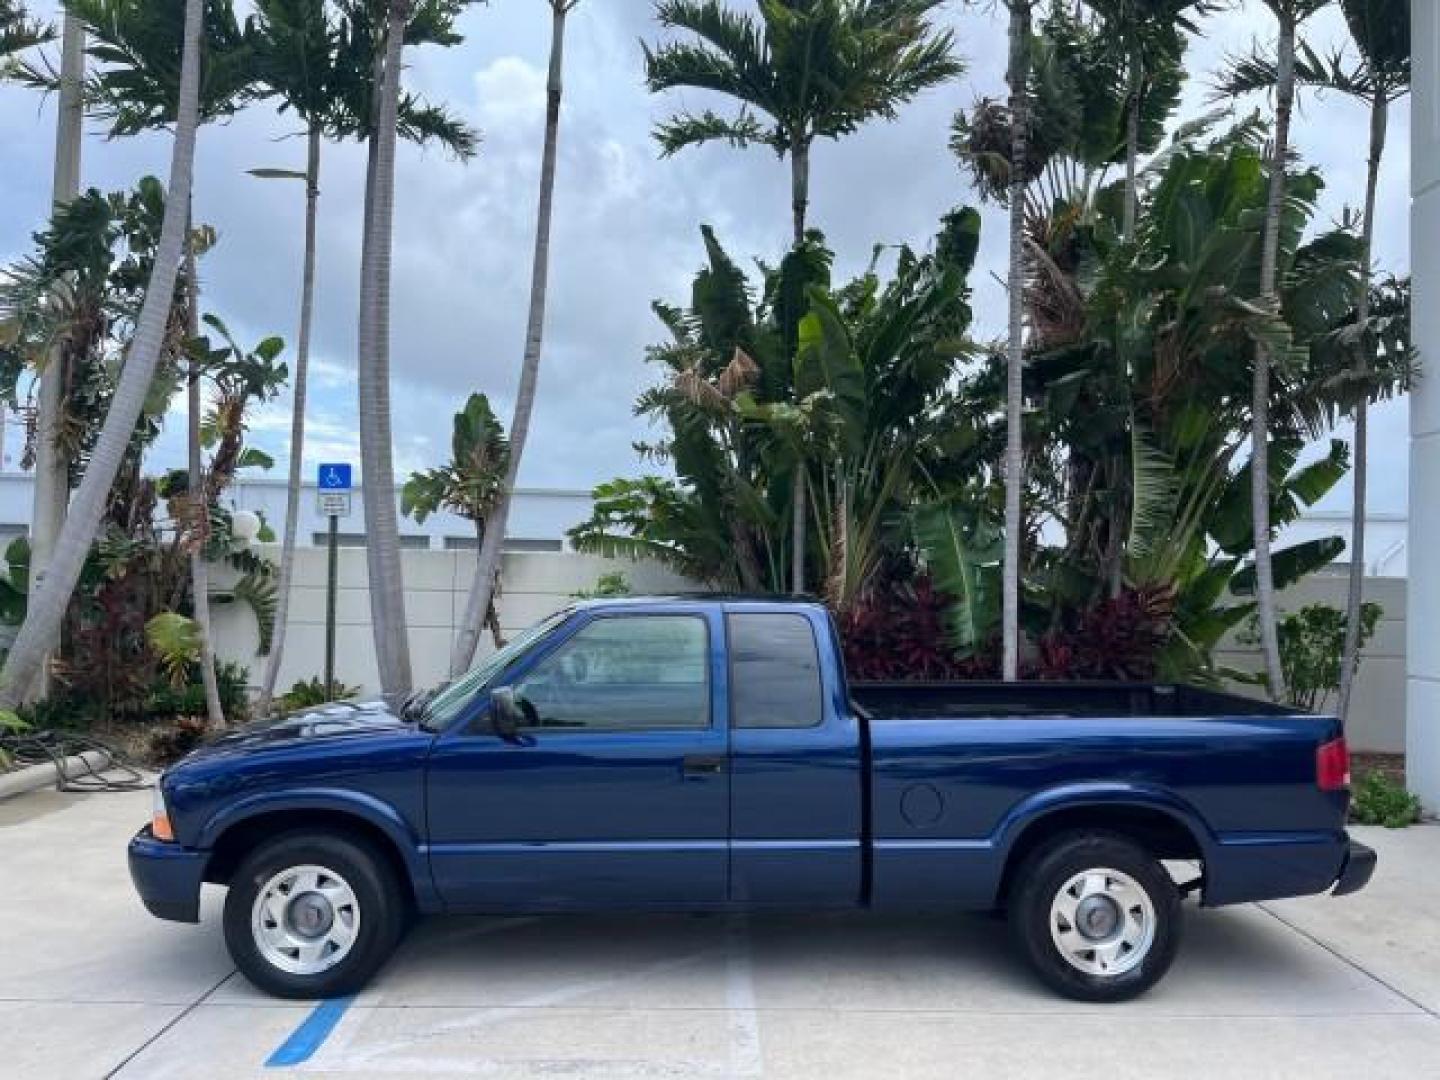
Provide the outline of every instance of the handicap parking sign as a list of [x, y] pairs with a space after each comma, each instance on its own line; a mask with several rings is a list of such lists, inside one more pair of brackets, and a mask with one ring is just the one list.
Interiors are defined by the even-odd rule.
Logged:
[[317, 484], [322, 491], [350, 491], [352, 487], [352, 467], [350, 463], [328, 463], [319, 465]]

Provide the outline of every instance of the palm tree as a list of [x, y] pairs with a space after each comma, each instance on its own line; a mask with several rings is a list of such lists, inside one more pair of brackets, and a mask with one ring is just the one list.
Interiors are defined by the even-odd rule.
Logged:
[[468, 669], [477, 647], [482, 619], [489, 611], [495, 583], [498, 576], [511, 499], [517, 483], [519, 467], [528, 436], [534, 404], [543, 337], [547, 292], [551, 223], [559, 129], [566, 18], [579, 0], [547, 0], [552, 14], [552, 36], [547, 82], [547, 104], [526, 342], [510, 433], [511, 442], [505, 482], [482, 542], [475, 579], [472, 585], [449, 665], [452, 677]]
[[[323, 140], [363, 136], [367, 131], [374, 58], [363, 49], [345, 48], [347, 42], [375, 45], [374, 35], [344, 35], [328, 14], [326, 0], [259, 0], [255, 25], [256, 68], [261, 96], [278, 98], [280, 111], [292, 110], [305, 126], [307, 151], [305, 170], [255, 169], [252, 175], [304, 181], [305, 214], [299, 323], [294, 378], [287, 502], [280, 559], [275, 630], [259, 694], [257, 712], [267, 713], [283, 658], [298, 527], [314, 297], [319, 176]], [[438, 141], [458, 159], [467, 160], [474, 155], [477, 137], [471, 129], [442, 110], [402, 94], [398, 122], [400, 135], [418, 142]], [[412, 24], [410, 42], [425, 39], [424, 29]], [[357, 115], [352, 106], [363, 102], [364, 115]]]
[[106, 507], [109, 494], [149, 395], [170, 315], [185, 244], [196, 136], [199, 124], [200, 47], [203, 19], [203, 0], [186, 0], [170, 179], [160, 241], [124, 368], [98, 441], [58, 539], [46, 581], [31, 597], [25, 618], [0, 673], [0, 703], [11, 708], [25, 695], [57, 637], [61, 623]]
[[[66, 376], [63, 350], [56, 348], [46, 362], [47, 370], [41, 373], [35, 418], [35, 485], [32, 504], [31, 551], [31, 576], [36, 582], [44, 577], [54, 544], [64, 520], [70, 492], [68, 463], [58, 447]], [[84, 26], [76, 16], [68, 12], [64, 15], [52, 202], [56, 208], [68, 203], [79, 194], [83, 130]], [[36, 696], [45, 697], [48, 681], [43, 674], [36, 684]]]
[[[503, 427], [495, 416], [485, 394], [475, 393], [469, 397], [463, 409], [454, 415], [451, 460], [443, 466], [413, 474], [402, 490], [401, 511], [422, 524], [432, 514], [443, 509], [470, 520], [475, 527], [477, 559], [496, 506], [503, 497], [509, 447]], [[494, 602], [487, 609], [485, 621], [490, 628], [497, 648], [504, 644]]]
[[[1356, 286], [1352, 373], [1354, 385], [1353, 497], [1345, 630], [1338, 709], [1342, 720], [1347, 716], [1358, 662], [1363, 595], [1368, 451], [1368, 407], [1371, 395], [1369, 361], [1373, 340], [1367, 328], [1371, 305], [1373, 229], [1378, 175], [1385, 148], [1389, 105], [1408, 92], [1410, 79], [1409, 0], [1341, 0], [1344, 13], [1359, 55], [1355, 62], [1340, 53], [1322, 57], [1302, 44], [1293, 59], [1291, 79], [1299, 86], [1345, 94], [1365, 103], [1370, 109], [1369, 139], [1364, 207], [1360, 221], [1361, 265]], [[1281, 80], [1281, 63], [1266, 55], [1251, 55], [1232, 61], [1217, 85], [1218, 94], [1231, 97], [1258, 90], [1278, 90]]]
[[[1257, 623], [1265, 665], [1269, 694], [1276, 700], [1285, 700], [1285, 684], [1279, 649], [1276, 602], [1271, 547], [1269, 444], [1270, 432], [1271, 355], [1268, 343], [1256, 342], [1252, 395], [1252, 425], [1251, 494], [1258, 614]], [[1330, 0], [1263, 0], [1277, 19], [1275, 118], [1269, 166], [1267, 205], [1261, 235], [1260, 301], [1269, 310], [1278, 311], [1278, 264], [1281, 224], [1284, 208], [1290, 129], [1295, 92], [1296, 37], [1298, 25]]]
[[1030, 43], [1031, 0], [1006, 0], [1009, 11], [1009, 62], [1007, 72], [1011, 126], [1009, 185], [1009, 216], [1008, 313], [1005, 484], [1005, 547], [1002, 578], [1002, 676], [1007, 682], [1018, 679], [1020, 643], [1019, 623], [1021, 500], [1024, 479], [1023, 400], [1025, 261], [1025, 188], [1028, 181], [1021, 163], [1027, 162], [1027, 62]]
[[[176, 61], [185, 31], [182, 13], [171, 5], [156, 5], [140, 0], [69, 0], [68, 12], [84, 22], [97, 43], [101, 64], [85, 87], [93, 110], [110, 120], [112, 138], [168, 126], [174, 119], [178, 89]], [[188, 515], [192, 599], [200, 646], [200, 664], [210, 722], [217, 727], [224, 723], [214, 666], [209, 608], [208, 567], [203, 553], [210, 527], [200, 447], [200, 363], [192, 357], [188, 374], [190, 414], [188, 425], [189, 450]], [[208, 0], [205, 14], [199, 111], [201, 123], [231, 117], [249, 95], [252, 79], [249, 44], [236, 17], [231, 0]], [[193, 214], [188, 226], [184, 271], [188, 333], [193, 338], [199, 331], [199, 289], [195, 245], [201, 240], [193, 228]]]
[[[934, 32], [928, 17], [944, 0], [770, 0], [760, 5], [759, 16], [736, 12], [716, 0], [658, 0], [655, 13], [662, 26], [694, 34], [700, 43], [667, 43], [645, 51], [647, 83], [653, 92], [689, 87], [724, 94], [739, 103], [739, 113], [728, 119], [708, 110], [700, 114], [683, 113], [657, 127], [656, 137], [666, 157], [686, 147], [722, 140], [733, 147], [764, 146], [790, 161], [793, 245], [804, 242], [809, 198], [811, 149], [816, 138], [838, 139], [874, 118], [893, 119], [899, 106], [923, 91], [957, 77], [964, 68], [953, 54], [953, 32]], [[792, 498], [792, 591], [805, 591], [806, 473], [803, 459], [797, 462]]]
[[1171, 109], [1162, 107], [1158, 116], [1146, 108], [1156, 96], [1172, 107], [1178, 97], [1185, 40], [1182, 32], [1198, 33], [1198, 27], [1187, 15], [1193, 8], [1203, 15], [1211, 8], [1207, 0], [1089, 0], [1090, 6], [1101, 15], [1110, 47], [1122, 54], [1126, 72], [1124, 107], [1124, 151], [1125, 173], [1121, 235], [1127, 242], [1133, 238], [1138, 205], [1138, 168], [1140, 153], [1157, 145], [1163, 134], [1163, 117]]
[[396, 509], [390, 493], [395, 489], [390, 410], [389, 333], [390, 268], [393, 233], [395, 150], [402, 59], [406, 26], [413, 9], [412, 0], [388, 0], [383, 52], [376, 50], [375, 113], [370, 139], [360, 280], [357, 377], [362, 475], [368, 497], [364, 501], [371, 616], [380, 680], [385, 693], [398, 696], [410, 691], [412, 682]]
[[1353, 498], [1349, 574], [1338, 712], [1342, 723], [1348, 715], [1361, 642], [1367, 488], [1369, 388], [1363, 385], [1368, 373], [1368, 347], [1365, 328], [1369, 317], [1374, 219], [1379, 170], [1384, 155], [1389, 105], [1408, 91], [1410, 80], [1410, 0], [1342, 0], [1342, 6], [1361, 59], [1358, 66], [1347, 73], [1332, 63], [1329, 82], [1338, 90], [1370, 102], [1370, 134], [1366, 185], [1361, 230], [1361, 275], [1357, 286], [1356, 323], [1359, 334], [1354, 351], [1354, 375], [1361, 391], [1356, 400], [1353, 445]]

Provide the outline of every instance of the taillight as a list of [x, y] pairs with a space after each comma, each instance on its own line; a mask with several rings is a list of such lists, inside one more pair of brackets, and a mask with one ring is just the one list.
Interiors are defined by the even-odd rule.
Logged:
[[1350, 785], [1350, 758], [1345, 738], [1343, 736], [1321, 744], [1316, 751], [1317, 785], [1322, 791], [1337, 791], [1347, 789]]

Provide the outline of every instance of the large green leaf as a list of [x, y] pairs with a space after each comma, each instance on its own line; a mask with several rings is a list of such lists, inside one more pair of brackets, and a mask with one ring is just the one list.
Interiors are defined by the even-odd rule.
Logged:
[[212, 593], [210, 599], [218, 603], [243, 603], [249, 606], [256, 620], [259, 640], [257, 651], [262, 656], [269, 654], [272, 643], [278, 606], [278, 595], [274, 579], [267, 570], [248, 573], [241, 577], [230, 590]]
[[172, 683], [178, 686], [186, 681], [189, 665], [198, 660], [201, 654], [201, 632], [197, 623], [192, 619], [174, 612], [163, 612], [151, 618], [145, 625], [146, 643], [165, 669]]
[[[1137, 420], [1132, 417], [1131, 428], [1132, 506], [1128, 550], [1130, 558], [1137, 567], [1147, 567], [1153, 555], [1162, 548], [1173, 525], [1180, 488], [1172, 463], [1168, 457], [1156, 447], [1149, 431]], [[1142, 572], [1141, 579], [1149, 580]]]
[[936, 587], [953, 598], [954, 602], [946, 616], [952, 644], [963, 651], [973, 651], [993, 635], [999, 616], [998, 574], [1004, 546], [1002, 532], [970, 507], [954, 504], [933, 504], [917, 508], [913, 514], [914, 533]]
[[799, 325], [795, 375], [796, 397], [802, 400], [822, 392], [829, 393], [842, 409], [855, 409], [863, 406], [864, 390], [863, 372], [855, 355], [851, 338], [843, 316], [829, 294], [818, 288], [807, 289], [811, 307]]
[[[1271, 556], [1276, 590], [1282, 590], [1296, 583], [1307, 575], [1331, 563], [1345, 551], [1346, 543], [1342, 537], [1330, 536], [1303, 542], [1276, 552]], [[1255, 572], [1253, 566], [1248, 566], [1235, 575], [1231, 585], [1232, 591], [1238, 595], [1252, 595], [1255, 588]]]

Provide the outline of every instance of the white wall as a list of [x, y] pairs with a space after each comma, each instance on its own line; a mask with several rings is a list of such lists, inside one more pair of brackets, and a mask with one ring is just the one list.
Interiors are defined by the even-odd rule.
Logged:
[[[503, 630], [510, 636], [570, 602], [576, 592], [593, 588], [600, 575], [617, 569], [625, 572], [634, 591], [660, 593], [693, 590], [693, 585], [657, 566], [622, 563], [574, 553], [509, 553], [504, 556], [499, 612]], [[402, 560], [413, 677], [416, 687], [432, 686], [446, 678], [452, 640], [462, 616], [475, 565], [475, 552], [402, 551]], [[326, 579], [326, 550], [297, 548], [291, 617], [277, 689], [284, 690], [300, 679], [323, 676]], [[359, 685], [365, 695], [379, 691], [371, 625], [364, 549], [341, 549], [339, 555], [337, 603], [336, 678], [348, 685]], [[259, 641], [252, 612], [245, 606], [217, 605], [212, 607], [216, 653], [221, 659], [238, 661], [250, 668], [252, 683], [259, 683], [265, 661], [255, 653]], [[482, 653], [493, 648], [488, 632], [482, 638]], [[276, 549], [260, 548], [271, 559], [279, 558]], [[227, 581], [217, 574], [217, 586]]]
[[1440, 6], [1432, 1], [1411, 4], [1414, 59], [1411, 119], [1411, 245], [1413, 298], [1412, 331], [1422, 373], [1410, 395], [1410, 532], [1409, 605], [1407, 689], [1407, 782], [1431, 811], [1440, 810], [1440, 560], [1434, 555], [1440, 544], [1440, 378], [1440, 301], [1440, 276], [1440, 126]]

